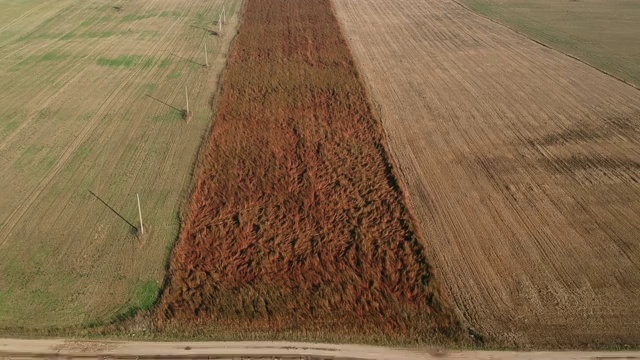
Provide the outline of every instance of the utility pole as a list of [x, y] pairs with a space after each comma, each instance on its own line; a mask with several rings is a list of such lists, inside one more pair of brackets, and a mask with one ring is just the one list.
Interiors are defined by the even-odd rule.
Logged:
[[209, 67], [207, 51], [207, 47], [205, 42], [204, 47], [205, 62], [205, 66], [208, 67]]
[[137, 201], [139, 214], [140, 226], [140, 234], [143, 235], [144, 233], [143, 222], [142, 218], [140, 202], [139, 195], [137, 192], [136, 197], [137, 195]]
[[188, 91], [188, 90], [187, 86], [185, 86], [185, 90], [186, 104], [186, 112], [187, 116], [188, 116], [190, 112], [189, 109]]

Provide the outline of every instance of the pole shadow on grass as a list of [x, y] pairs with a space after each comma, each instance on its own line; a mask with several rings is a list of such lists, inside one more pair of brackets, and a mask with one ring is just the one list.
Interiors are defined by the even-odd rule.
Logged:
[[193, 64], [204, 67], [206, 66], [206, 64], [202, 64], [187, 58], [181, 56], [173, 53], [169, 54], [171, 55], [181, 59], [185, 61], [191, 62]]
[[130, 226], [133, 233], [137, 233], [138, 232], [138, 228], [130, 222], [114, 209], [107, 203], [96, 194], [90, 190], [87, 191], [91, 194], [103, 204], [116, 215], [122, 220]]
[[146, 94], [146, 96], [171, 108], [182, 114], [185, 111], [181, 109], [179, 109], [163, 101], [152, 96], [148, 94]]
[[[204, 27], [192, 25], [189, 25], [194, 28], [203, 30], [207, 32], [211, 35], [216, 36], [220, 35], [219, 34], [218, 32], [210, 29], [208, 29]], [[215, 22], [213, 23], [217, 25], [217, 22]]]

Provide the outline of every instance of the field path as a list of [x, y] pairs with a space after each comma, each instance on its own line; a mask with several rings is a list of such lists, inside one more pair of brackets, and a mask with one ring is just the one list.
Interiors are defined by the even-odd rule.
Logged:
[[544, 47], [504, 27], [471, 12], [451, 0], [333, 0], [344, 31], [380, 112], [392, 155], [397, 162], [426, 241], [425, 247], [471, 333], [491, 343], [525, 346], [603, 346], [617, 344], [640, 343], [640, 147], [640, 91], [556, 51]]
[[176, 359], [234, 359], [269, 358], [292, 359], [349, 359], [426, 360], [438, 359], [511, 360], [519, 359], [536, 360], [556, 360], [567, 359], [578, 360], [615, 358], [632, 360], [640, 358], [640, 352], [571, 352], [567, 351], [557, 352], [457, 351], [444, 350], [435, 348], [427, 349], [422, 348], [408, 349], [360, 345], [289, 342], [276, 341], [212, 342], [146, 342], [100, 341], [50, 340], [30, 340], [0, 339], [0, 357], [9, 356], [13, 359], [32, 359], [58, 357], [72, 357], [88, 359], [121, 358], [154, 359], [169, 357]]

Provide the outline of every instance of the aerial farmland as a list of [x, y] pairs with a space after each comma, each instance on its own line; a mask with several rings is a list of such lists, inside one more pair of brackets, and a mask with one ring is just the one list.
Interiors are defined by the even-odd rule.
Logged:
[[[218, 18], [223, 3], [207, 1], [174, 2], [170, 1], [130, 2], [118, 9], [116, 5], [92, 1], [8, 2], [15, 15], [2, 12], [4, 28], [0, 36], [0, 82], [2, 89], [0, 100], [0, 176], [2, 180], [0, 210], [0, 328], [22, 327], [35, 328], [78, 326], [111, 321], [122, 314], [152, 305], [163, 280], [166, 259], [180, 228], [179, 210], [189, 192], [190, 176], [199, 146], [209, 126], [212, 110], [210, 101], [234, 31], [227, 30], [217, 35], [218, 26], [207, 19]], [[135, 236], [139, 228], [135, 194], [140, 196], [145, 219], [150, 224], [144, 237]], [[185, 86], [189, 91], [193, 116], [187, 125], [181, 116], [185, 106]], [[228, 2], [227, 29], [233, 28], [238, 2]], [[210, 68], [205, 68], [204, 45], [208, 45]]]
[[[638, 27], [628, 25], [640, 16], [640, 8], [625, 3], [584, 0], [538, 6], [525, 0], [214, 0], [94, 1], [0, 0], [0, 335], [232, 340], [294, 340], [393, 345], [530, 349], [623, 348], [640, 346], [640, 109]], [[606, 21], [615, 22], [607, 34], [579, 30]]]

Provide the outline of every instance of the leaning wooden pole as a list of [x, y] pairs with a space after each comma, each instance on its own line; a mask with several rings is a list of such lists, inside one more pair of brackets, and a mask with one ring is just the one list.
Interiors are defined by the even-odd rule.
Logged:
[[205, 66], [208, 67], [209, 67], [208, 56], [207, 51], [207, 47], [205, 42], [204, 47], [205, 62]]
[[139, 195], [138, 193], [136, 194], [137, 198], [138, 210], [139, 214], [140, 228], [140, 234], [143, 235], [144, 233], [143, 221], [142, 218], [140, 202]]
[[189, 103], [188, 94], [188, 90], [187, 86], [185, 86], [185, 90], [186, 106], [186, 110], [187, 116], [188, 116], [190, 112], [189, 109]]

